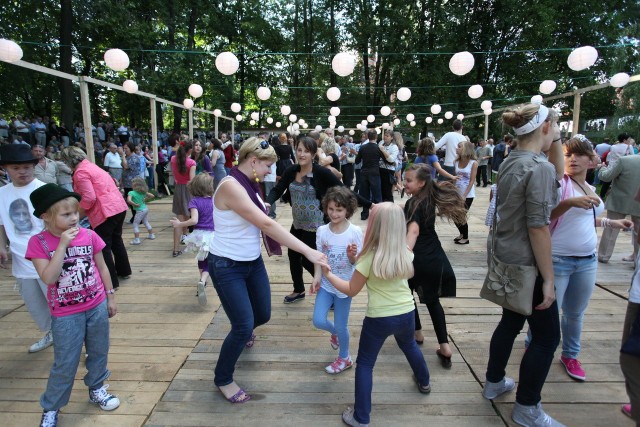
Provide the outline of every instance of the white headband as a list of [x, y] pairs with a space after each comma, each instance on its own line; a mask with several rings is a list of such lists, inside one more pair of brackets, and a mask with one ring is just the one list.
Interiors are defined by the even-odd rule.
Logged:
[[528, 134], [532, 132], [542, 125], [548, 116], [549, 111], [547, 107], [543, 105], [540, 105], [539, 109], [535, 116], [528, 122], [524, 125], [518, 128], [514, 128], [515, 135], [523, 135]]

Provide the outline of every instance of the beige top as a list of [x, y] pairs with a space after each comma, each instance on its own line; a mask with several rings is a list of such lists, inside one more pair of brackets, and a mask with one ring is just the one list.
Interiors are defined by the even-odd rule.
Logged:
[[640, 186], [640, 155], [631, 155], [620, 158], [613, 166], [600, 169], [599, 180], [612, 183], [611, 188], [606, 199], [605, 206], [607, 210], [627, 215], [640, 216], [640, 204], [634, 198]]

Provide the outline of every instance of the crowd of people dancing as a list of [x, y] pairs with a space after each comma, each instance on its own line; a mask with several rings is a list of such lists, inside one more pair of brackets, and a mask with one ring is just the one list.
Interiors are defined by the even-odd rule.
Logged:
[[[427, 306], [438, 343], [435, 353], [442, 368], [450, 369], [453, 363], [445, 312], [439, 298], [456, 297], [456, 275], [435, 229], [438, 218], [453, 222], [459, 231], [454, 244], [469, 245], [468, 216], [478, 188], [491, 185], [488, 218], [492, 255], [507, 263], [538, 268], [530, 316], [505, 308], [491, 339], [483, 396], [491, 400], [516, 388], [516, 381], [505, 374], [515, 340], [527, 322], [528, 328], [511, 418], [521, 426], [563, 426], [542, 409], [542, 390], [561, 339], [560, 363], [572, 379], [586, 382], [587, 374], [579, 359], [583, 319], [595, 286], [598, 263], [609, 263], [619, 230], [631, 231], [632, 253], [623, 259], [635, 264], [622, 341], [639, 334], [640, 281], [638, 251], [640, 224], [640, 160], [633, 138], [625, 133], [603, 153], [582, 134], [562, 140], [556, 111], [535, 103], [504, 111], [502, 119], [515, 135], [507, 134], [495, 147], [492, 139], [471, 143], [459, 119], [437, 142], [427, 135], [418, 142], [415, 159], [409, 159], [402, 134], [391, 130], [363, 132], [359, 144], [347, 136], [335, 136], [333, 129], [301, 135], [261, 133], [237, 144], [224, 134], [206, 141], [169, 135], [162, 156], [162, 184], [167, 166], [173, 180], [173, 258], [190, 251], [196, 255], [198, 273], [195, 292], [200, 305], [207, 306], [207, 287], [212, 284], [232, 326], [222, 344], [214, 372], [214, 382], [226, 400], [236, 405], [251, 400], [251, 394], [234, 381], [234, 371], [242, 352], [256, 344], [255, 330], [271, 318], [271, 289], [262, 253], [263, 244], [268, 254], [281, 254], [281, 246], [286, 246], [293, 289], [281, 302], [294, 304], [314, 293], [313, 326], [328, 333], [330, 346], [339, 353], [324, 369], [334, 376], [356, 365], [354, 406], [343, 410], [342, 421], [351, 426], [369, 426], [372, 407], [373, 368], [384, 341], [392, 335], [410, 365], [418, 393], [431, 393], [430, 372], [420, 347], [425, 339], [416, 303]], [[0, 263], [8, 260], [7, 247], [11, 250], [13, 272], [30, 315], [45, 335], [28, 350], [33, 353], [54, 345], [54, 360], [47, 386], [40, 400], [43, 411], [41, 426], [56, 426], [60, 409], [67, 405], [84, 344], [90, 401], [106, 411], [117, 409], [121, 401], [106, 390], [109, 318], [117, 314], [115, 291], [133, 273], [122, 236], [127, 211], [132, 212], [133, 245], [141, 244], [139, 225], [145, 225], [150, 240], [155, 239], [147, 201], [152, 198], [142, 142], [127, 138], [108, 146], [100, 166], [90, 162], [83, 147], [62, 143], [57, 158], [71, 180], [59, 182], [59, 172], [48, 171], [46, 139], [0, 145], [0, 163], [9, 179], [0, 190]], [[631, 402], [621, 409], [640, 423], [640, 356], [624, 351], [619, 359]], [[352, 300], [366, 285], [368, 301], [355, 361], [350, 350], [348, 322]], [[277, 203], [291, 204], [292, 225], [288, 231], [278, 221]], [[359, 208], [366, 230], [349, 221]], [[598, 196], [594, 180], [612, 183]], [[604, 228], [599, 246], [596, 227]], [[312, 277], [308, 290], [304, 270]]]

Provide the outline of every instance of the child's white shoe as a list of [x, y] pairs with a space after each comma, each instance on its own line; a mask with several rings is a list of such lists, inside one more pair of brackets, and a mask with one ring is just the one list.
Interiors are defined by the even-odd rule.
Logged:
[[119, 407], [120, 403], [119, 399], [115, 396], [108, 393], [107, 390], [110, 386], [105, 384], [100, 388], [93, 390], [89, 390], [89, 394], [90, 402], [99, 405], [102, 410], [110, 411], [115, 409]]
[[336, 374], [340, 373], [345, 370], [350, 368], [354, 365], [350, 356], [346, 357], [348, 358], [343, 359], [339, 357], [331, 364], [326, 367], [325, 371], [330, 374]]
[[153, 233], [149, 233], [148, 238], [148, 239], [153, 240], [157, 239], [156, 238], [155, 234]]
[[131, 242], [132, 245], [139, 245], [141, 244], [141, 240], [138, 238], [134, 238]]

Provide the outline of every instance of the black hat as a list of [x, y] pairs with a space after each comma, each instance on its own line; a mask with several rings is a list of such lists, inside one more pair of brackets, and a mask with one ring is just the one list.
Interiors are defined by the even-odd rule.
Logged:
[[51, 206], [59, 201], [69, 197], [73, 197], [80, 201], [82, 196], [74, 192], [71, 192], [53, 183], [48, 183], [34, 190], [30, 195], [30, 199], [34, 209], [33, 215], [38, 218], [50, 208]]
[[25, 144], [5, 144], [0, 146], [0, 165], [32, 163], [34, 164], [38, 163], [38, 159], [33, 156], [30, 146]]

